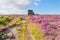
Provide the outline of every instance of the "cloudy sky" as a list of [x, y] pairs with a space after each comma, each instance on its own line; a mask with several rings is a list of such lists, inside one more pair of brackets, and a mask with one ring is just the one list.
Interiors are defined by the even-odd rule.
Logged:
[[27, 14], [27, 10], [30, 9], [31, 9], [37, 14], [60, 14], [60, 0], [0, 0], [0, 14]]

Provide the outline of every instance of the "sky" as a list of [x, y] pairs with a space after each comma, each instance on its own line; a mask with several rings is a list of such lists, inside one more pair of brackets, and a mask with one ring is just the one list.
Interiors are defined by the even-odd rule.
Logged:
[[60, 14], [60, 0], [0, 0], [0, 15], [3, 14], [27, 14], [28, 13], [27, 10], [30, 9], [34, 11], [36, 15], [37, 14]]

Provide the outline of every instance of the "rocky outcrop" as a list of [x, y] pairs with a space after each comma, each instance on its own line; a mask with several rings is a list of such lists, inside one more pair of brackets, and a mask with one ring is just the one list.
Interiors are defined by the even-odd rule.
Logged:
[[28, 15], [34, 15], [34, 14], [33, 10], [28, 10]]

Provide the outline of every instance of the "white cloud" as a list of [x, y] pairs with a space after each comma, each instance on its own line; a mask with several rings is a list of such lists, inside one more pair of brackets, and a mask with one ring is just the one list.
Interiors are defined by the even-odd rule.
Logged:
[[31, 2], [28, 0], [18, 0], [15, 2], [19, 5], [27, 5]]
[[0, 6], [0, 15], [5, 14], [26, 14], [26, 12], [24, 13], [25, 10], [20, 10], [15, 7], [11, 6], [7, 6], [3, 7], [5, 6]]
[[26, 6], [30, 4], [30, 0], [9, 0], [8, 2], [11, 4], [19, 6], [19, 5], [23, 6]]
[[0, 0], [0, 2], [7, 2], [7, 0]]
[[[16, 14], [14, 13], [18, 14], [23, 13], [23, 15], [25, 10], [24, 9], [30, 4], [30, 0], [0, 0], [0, 14]], [[22, 10], [21, 11], [21, 9], [22, 9]]]
[[26, 5], [27, 7], [30, 3], [30, 0], [0, 0], [0, 5], [9, 5], [14, 6], [18, 8], [20, 8], [24, 7], [24, 9]]
[[37, 7], [38, 3], [37, 2], [34, 3]]
[[39, 2], [42, 0], [35, 0], [34, 4], [37, 6], [38, 4], [39, 6]]
[[14, 4], [21, 5], [28, 5], [30, 2], [30, 0], [0, 0], [0, 4], [3, 3], [13, 4], [16, 5]]

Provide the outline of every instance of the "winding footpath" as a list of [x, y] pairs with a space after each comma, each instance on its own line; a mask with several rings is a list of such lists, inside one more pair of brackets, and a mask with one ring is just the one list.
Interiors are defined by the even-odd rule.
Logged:
[[[26, 40], [35, 40], [32, 34], [31, 34], [30, 25], [29, 24], [30, 22], [28, 22], [27, 18], [25, 21], [26, 21]], [[20, 27], [21, 25], [18, 26], [16, 25], [16, 26], [7, 29], [6, 33], [9, 34], [9, 35], [12, 34], [16, 38], [12, 39], [12, 40], [18, 40], [18, 34], [17, 31], [16, 31], [17, 27]], [[17, 20], [18, 17], [15, 17], [16, 18], [11, 21], [10, 23], [8, 23], [8, 25], [6, 25], [6, 27], [9, 27], [12, 22]], [[9, 32], [7, 32], [9, 30]], [[24, 23], [22, 24], [23, 25]], [[23, 26], [22, 26], [23, 27]], [[24, 37], [24, 36], [23, 37]], [[11, 39], [10, 39], [11, 40]]]
[[[26, 32], [26, 40], [34, 40], [34, 38], [32, 34], [31, 35], [30, 27], [26, 19], [26, 29], [27, 27]], [[7, 34], [12, 33], [15, 37], [15, 39], [13, 40], [18, 40], [18, 35], [16, 31], [17, 26], [7, 29], [11, 31]], [[22, 25], [23, 25], [23, 24], [22, 23]], [[20, 26], [20, 25], [19, 24], [19, 26]]]

